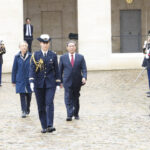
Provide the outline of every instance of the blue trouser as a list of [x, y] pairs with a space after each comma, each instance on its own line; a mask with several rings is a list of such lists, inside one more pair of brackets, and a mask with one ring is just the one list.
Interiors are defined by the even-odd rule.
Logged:
[[150, 88], [150, 69], [147, 69], [148, 80], [149, 84], [149, 90]]
[[20, 93], [20, 94], [21, 108], [23, 112], [31, 111], [30, 110], [31, 95], [33, 94], [29, 93]]
[[48, 127], [53, 127], [54, 113], [54, 104], [53, 102], [56, 88], [35, 88], [35, 93], [38, 109], [39, 117], [41, 124], [42, 128], [45, 129]]
[[78, 116], [79, 112], [80, 105], [79, 104], [80, 91], [80, 87], [76, 88], [78, 87], [66, 87], [65, 90], [65, 102], [67, 113], [67, 117]]
[[2, 64], [0, 62], [0, 84], [1, 84], [2, 72]]

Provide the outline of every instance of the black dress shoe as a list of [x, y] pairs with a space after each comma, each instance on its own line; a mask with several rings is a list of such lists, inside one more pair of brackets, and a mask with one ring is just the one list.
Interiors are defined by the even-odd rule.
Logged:
[[80, 119], [79, 116], [75, 116], [75, 119], [78, 120]]
[[146, 94], [150, 94], [150, 91], [149, 91], [147, 92], [146, 93]]
[[72, 121], [72, 117], [68, 117], [67, 116], [66, 121]]
[[29, 109], [26, 113], [28, 116], [30, 112], [30, 111]]
[[46, 129], [42, 129], [41, 132], [42, 133], [46, 133], [48, 131]]
[[56, 128], [52, 127], [48, 127], [47, 130], [47, 132], [51, 132], [56, 131]]
[[26, 118], [26, 114], [23, 110], [22, 115], [21, 117], [23, 118]]

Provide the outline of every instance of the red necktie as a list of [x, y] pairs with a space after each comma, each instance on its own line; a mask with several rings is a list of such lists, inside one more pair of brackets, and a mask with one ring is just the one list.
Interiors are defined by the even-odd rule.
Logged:
[[74, 58], [72, 54], [71, 56], [71, 62], [72, 68], [74, 65]]

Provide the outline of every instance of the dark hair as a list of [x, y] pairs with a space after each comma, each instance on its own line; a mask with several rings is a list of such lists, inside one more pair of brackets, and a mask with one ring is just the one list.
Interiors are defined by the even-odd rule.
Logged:
[[67, 46], [71, 43], [73, 43], [76, 47], [76, 41], [74, 40], [69, 40], [68, 42], [67, 40], [66, 46]]
[[26, 22], [28, 20], [32, 21], [31, 20], [30, 18], [26, 18]]

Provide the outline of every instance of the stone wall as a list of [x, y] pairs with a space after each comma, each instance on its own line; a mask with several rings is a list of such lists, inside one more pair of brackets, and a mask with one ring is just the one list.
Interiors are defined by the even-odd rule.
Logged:
[[34, 34], [33, 49], [34, 51], [38, 49], [39, 49], [39, 42], [35, 39], [41, 35], [39, 34], [45, 33], [49, 33], [52, 38], [52, 49], [58, 53], [59, 54], [61, 54], [65, 52], [65, 44], [67, 39], [68, 41], [68, 35], [70, 32], [75, 33], [77, 33], [77, 0], [24, 0], [24, 18], [29, 17], [30, 17], [34, 26]]
[[23, 40], [23, 25], [22, 27], [23, 21], [23, 10], [22, 12], [23, 5], [22, 0], [3, 0], [5, 1], [1, 1], [0, 10], [0, 18], [1, 22], [0, 29], [0, 40], [3, 40], [5, 44], [6, 48], [6, 54], [3, 55], [4, 62], [3, 64], [2, 71], [5, 72], [11, 72], [12, 68], [12, 66], [15, 54], [19, 52], [19, 47], [18, 49], [19, 42]]
[[112, 25], [112, 52], [115, 53], [120, 53], [120, 10], [137, 10], [137, 9], [141, 10], [141, 21], [142, 42], [143, 44], [143, 39], [144, 41], [146, 37], [144, 36], [146, 35], [148, 30], [150, 30], [150, 0], [133, 0], [133, 2], [132, 4], [128, 4], [127, 5], [126, 0], [111, 0], [111, 9], [112, 19], [111, 17]]

